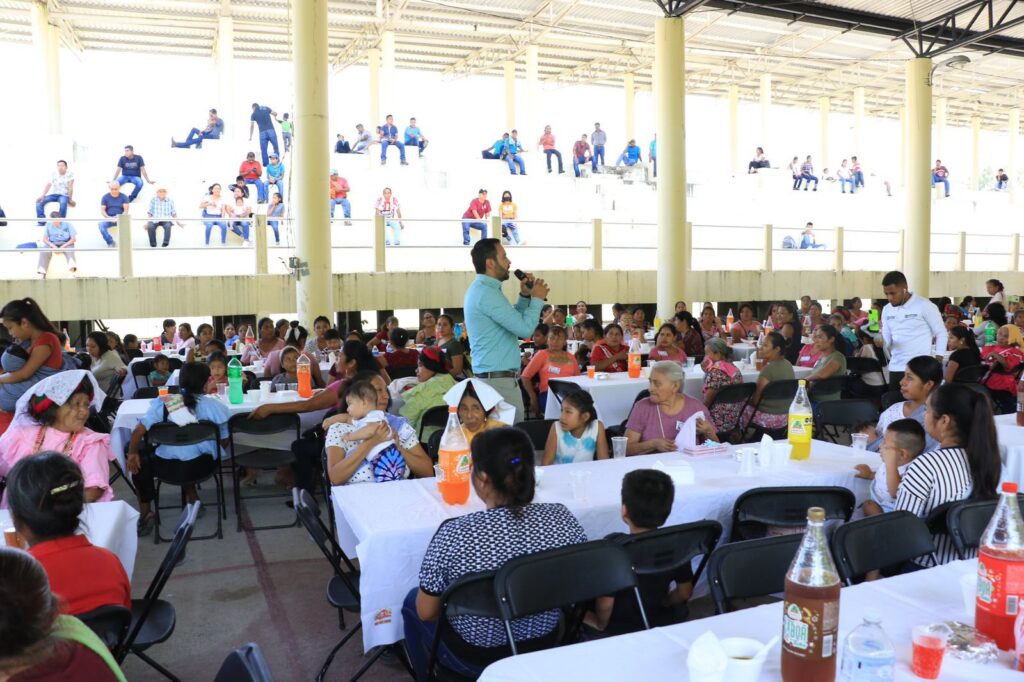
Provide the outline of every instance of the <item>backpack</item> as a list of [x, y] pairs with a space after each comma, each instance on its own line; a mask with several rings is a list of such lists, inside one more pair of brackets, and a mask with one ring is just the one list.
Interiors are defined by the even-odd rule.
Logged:
[[785, 235], [782, 241], [782, 249], [797, 249], [797, 244], [794, 238], [789, 235]]

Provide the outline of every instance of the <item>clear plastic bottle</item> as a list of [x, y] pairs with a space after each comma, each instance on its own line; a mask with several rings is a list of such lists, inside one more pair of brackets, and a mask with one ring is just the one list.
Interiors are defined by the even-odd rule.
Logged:
[[1017, 390], [1017, 405], [1016, 422], [1017, 426], [1024, 426], [1024, 378], [1018, 383]]
[[1000, 649], [1013, 651], [1015, 647], [1014, 622], [1019, 612], [1020, 601], [1024, 594], [1024, 526], [1017, 500], [1018, 484], [1006, 481], [1002, 486], [998, 505], [980, 541], [975, 625], [979, 631], [993, 638]]
[[458, 417], [456, 406], [450, 406], [448, 422], [439, 445], [437, 476], [437, 486], [444, 502], [451, 505], [465, 504], [469, 497], [471, 465], [470, 448]]
[[229, 402], [232, 404], [241, 404], [244, 400], [244, 382], [242, 372], [242, 366], [237, 356], [234, 356], [228, 363], [227, 369], [228, 383], [229, 388], [228, 392]]
[[794, 399], [789, 409], [788, 424], [788, 441], [792, 446], [791, 459], [798, 460], [804, 460], [809, 458], [813, 433], [813, 410], [807, 392], [805, 380], [801, 379]]
[[733, 310], [730, 308], [727, 313], [726, 320], [726, 329], [731, 332], [735, 319], [733, 314]]
[[864, 611], [863, 622], [845, 638], [839, 678], [840, 682], [889, 682], [894, 679], [895, 665], [895, 650], [881, 626], [882, 619], [877, 610], [869, 608]]
[[631, 339], [627, 355], [628, 366], [628, 374], [630, 378], [639, 378], [641, 374], [641, 344], [639, 338], [639, 333], [634, 333]]
[[303, 398], [308, 398], [312, 396], [311, 371], [311, 363], [307, 356], [301, 354], [296, 364], [297, 364], [297, 379], [299, 396]]

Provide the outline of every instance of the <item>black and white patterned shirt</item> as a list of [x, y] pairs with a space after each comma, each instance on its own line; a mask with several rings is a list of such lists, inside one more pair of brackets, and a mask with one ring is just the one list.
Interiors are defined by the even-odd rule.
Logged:
[[[563, 504], [536, 503], [527, 505], [516, 511], [509, 507], [497, 507], [448, 520], [440, 526], [428, 546], [419, 574], [420, 587], [427, 595], [440, 596], [447, 587], [466, 574], [498, 570], [507, 560], [523, 555], [585, 542], [587, 538], [583, 528]], [[479, 646], [492, 647], [504, 645], [507, 640], [501, 620], [467, 616], [452, 619], [452, 626], [466, 642]], [[512, 622], [513, 633], [517, 641], [538, 637], [550, 633], [558, 624], [557, 610], [525, 617]]]
[[[917, 456], [909, 465], [898, 487], [895, 509], [909, 511], [924, 519], [937, 507], [948, 502], [964, 500], [970, 497], [973, 489], [973, 481], [966, 451], [962, 448], [942, 448]], [[935, 540], [936, 554], [941, 565], [958, 558], [948, 535], [936, 535]], [[923, 565], [931, 563], [926, 557], [915, 561]]]

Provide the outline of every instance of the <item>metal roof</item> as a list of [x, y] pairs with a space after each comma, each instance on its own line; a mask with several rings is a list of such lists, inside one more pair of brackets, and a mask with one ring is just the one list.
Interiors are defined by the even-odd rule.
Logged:
[[[957, 8], [982, 6], [986, 0], [748, 0], [700, 0], [688, 3], [686, 69], [688, 93], [724, 97], [734, 83], [742, 100], [756, 101], [761, 73], [771, 73], [775, 104], [815, 107], [818, 96], [832, 96], [832, 111], [852, 111], [853, 88], [865, 86], [868, 115], [895, 117], [903, 100], [904, 63], [913, 56], [912, 45], [899, 37], [900, 27], [921, 26]], [[653, 0], [332, 0], [329, 4], [329, 48], [335, 69], [365, 62], [366, 50], [379, 44], [382, 30], [394, 30], [397, 68], [437, 71], [454, 78], [472, 74], [501, 75], [503, 60], [513, 59], [524, 72], [526, 45], [538, 45], [540, 79], [550, 82], [619, 85], [625, 72], [635, 73], [637, 88], [651, 87], [654, 21], [665, 13]], [[234, 18], [234, 55], [241, 59], [286, 59], [289, 54], [289, 0], [48, 0], [52, 22], [59, 27], [65, 47], [74, 50], [111, 50], [211, 57], [216, 46], [218, 19], [223, 13]], [[1024, 80], [1024, 58], [1010, 55], [1018, 38], [1024, 46], [1024, 23], [1011, 23], [985, 40], [954, 50], [971, 58], [971, 63], [961, 70], [941, 70], [936, 76], [935, 96], [948, 98], [948, 122], [963, 125], [976, 113], [987, 127], [1006, 127], [1008, 109], [1018, 105]], [[34, 0], [0, 0], [0, 41], [31, 41], [30, 6]], [[1011, 0], [990, 0], [997, 15], [1006, 9], [1024, 16]]]

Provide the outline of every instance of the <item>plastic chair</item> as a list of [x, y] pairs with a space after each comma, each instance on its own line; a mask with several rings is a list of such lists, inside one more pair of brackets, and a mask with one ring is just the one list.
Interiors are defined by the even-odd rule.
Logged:
[[[649, 626], [629, 556], [623, 548], [605, 539], [521, 556], [508, 560], [497, 572], [495, 578], [495, 590], [501, 615], [513, 655], [517, 654], [518, 650], [511, 624], [515, 619], [589, 601], [598, 597], [628, 590], [633, 592], [645, 629]], [[567, 632], [574, 632], [582, 613], [578, 613]]]
[[866, 398], [876, 400], [888, 390], [887, 385], [874, 386], [867, 383], [864, 379], [865, 375], [876, 374], [884, 378], [884, 372], [881, 364], [877, 359], [854, 356], [846, 358], [848, 377], [847, 387], [851, 398]]
[[905, 400], [900, 390], [892, 390], [882, 394], [880, 401], [880, 406], [882, 411], [886, 410], [894, 404]]
[[975, 365], [960, 367], [954, 375], [953, 382], [958, 383], [977, 383], [981, 380], [985, 373], [985, 366], [980, 365]]
[[105, 391], [108, 398], [113, 398], [118, 399], [122, 397], [122, 386], [128, 372], [122, 374], [118, 372], [114, 374], [114, 375]]
[[128, 634], [132, 621], [132, 613], [130, 609], [120, 605], [105, 605], [84, 613], [75, 616], [91, 629], [111, 651], [115, 651], [122, 643]]
[[751, 399], [756, 389], [756, 383], [743, 383], [724, 386], [717, 390], [712, 402], [708, 407], [709, 411], [717, 405], [740, 405], [734, 424], [725, 424], [717, 433], [721, 441], [725, 441], [734, 434], [740, 431], [742, 419], [742, 413]]
[[[150, 400], [159, 396], [160, 387], [147, 386], [138, 388], [134, 394], [133, 399]], [[162, 388], [166, 388], [168, 393], [173, 394], [180, 394], [180, 386], [174, 385], [167, 385]]]
[[[149, 387], [148, 375], [153, 370], [152, 359], [146, 359], [130, 365], [130, 371], [134, 379], [137, 390], [145, 386]], [[129, 397], [134, 398], [134, 396]]]
[[774, 439], [784, 438], [788, 429], [766, 429], [754, 423], [754, 419], [760, 410], [760, 405], [767, 401], [780, 401], [784, 400], [792, 402], [798, 389], [799, 383], [796, 379], [769, 382], [765, 387], [758, 402], [753, 411], [750, 419], [744, 428], [744, 432], [753, 426], [755, 430], [755, 435], [759, 437], [766, 432]]
[[846, 488], [829, 486], [755, 487], [746, 491], [737, 498], [732, 512], [732, 525], [729, 542], [759, 538], [766, 535], [769, 526], [789, 528], [804, 528], [806, 524], [807, 509], [813, 506], [825, 508], [826, 519], [848, 521], [852, 514], [856, 501], [853, 492]]
[[156, 519], [155, 544], [167, 540], [160, 535], [160, 509], [164, 508], [159, 503], [161, 485], [165, 483], [181, 487], [182, 509], [186, 507], [184, 486], [191, 484], [196, 485], [212, 478], [215, 486], [216, 502], [212, 506], [217, 508], [217, 531], [208, 535], [194, 537], [195, 540], [223, 538], [222, 515], [226, 518], [226, 509], [223, 485], [218, 459], [208, 454], [188, 461], [161, 458], [155, 451], [158, 445], [180, 446], [191, 445], [211, 441], [220, 453], [220, 430], [216, 424], [204, 420], [181, 427], [171, 422], [161, 422], [152, 426], [146, 433], [145, 440], [147, 448], [151, 453], [153, 475], [156, 480], [156, 494], [153, 505]]
[[823, 399], [819, 396], [839, 395], [841, 396], [846, 387], [847, 381], [847, 376], [832, 376], [824, 379], [808, 382], [808, 395], [811, 401], [816, 403]]
[[417, 370], [416, 366], [403, 366], [399, 367], [388, 367], [388, 373], [392, 380], [411, 377], [415, 376]]
[[572, 382], [561, 380], [557, 380], [551, 379], [548, 383], [549, 399], [552, 394], [557, 400], [560, 405], [566, 396], [574, 392], [584, 390], [577, 384]]
[[440, 405], [429, 408], [425, 411], [422, 417], [418, 437], [421, 443], [424, 443], [423, 436], [425, 429], [433, 427], [438, 427], [443, 430], [447, 424], [448, 420], [448, 405]]
[[169, 365], [172, 372], [175, 370], [180, 370], [183, 366], [184, 363], [182, 358], [179, 356], [173, 356], [169, 358]]
[[130, 631], [124, 642], [113, 655], [120, 665], [130, 652], [135, 655], [169, 679], [177, 681], [176, 677], [144, 652], [151, 647], [167, 640], [173, 634], [176, 623], [176, 612], [173, 604], [158, 598], [174, 569], [183, 559], [186, 547], [192, 536], [201, 503], [196, 502], [187, 506], [182, 513], [183, 521], [178, 525], [167, 552], [143, 598], [132, 600], [132, 623]]
[[552, 424], [557, 420], [551, 419], [546, 419], [542, 420], [531, 420], [518, 423], [513, 427], [526, 433], [529, 437], [533, 445], [534, 451], [544, 451]]
[[612, 436], [625, 436], [626, 425], [637, 402], [649, 397], [650, 393], [649, 389], [644, 389], [639, 391], [633, 402], [626, 419], [619, 425], [606, 426], [605, 430], [610, 446]]
[[301, 424], [298, 414], [274, 414], [260, 420], [251, 419], [249, 412], [232, 416], [228, 423], [231, 458], [231, 473], [237, 522], [236, 531], [240, 532], [244, 526], [246, 530], [258, 530], [287, 528], [297, 525], [297, 519], [289, 523], [257, 526], [249, 522], [243, 525], [242, 510], [243, 499], [260, 499], [264, 498], [289, 497], [289, 494], [271, 493], [249, 495], [243, 498], [241, 491], [240, 468], [253, 469], [263, 471], [271, 471], [295, 463], [295, 457], [290, 448], [286, 450], [263, 448], [255, 449], [240, 453], [236, 450], [235, 439], [237, 434], [244, 434], [264, 437], [291, 432], [296, 440], [301, 437]]
[[844, 400], [832, 400], [820, 402], [816, 405], [815, 424], [820, 434], [833, 443], [837, 443], [844, 430], [848, 432], [857, 425], [866, 422], [877, 422], [879, 413], [872, 401], [865, 399], [848, 399]]
[[847, 523], [835, 529], [831, 542], [833, 553], [841, 579], [848, 585], [852, 585], [869, 571], [899, 566], [904, 563], [923, 556], [930, 556], [934, 565], [938, 565], [931, 533], [923, 520], [909, 511], [894, 511]]
[[785, 577], [802, 540], [803, 534], [792, 534], [724, 544], [715, 549], [708, 560], [707, 571], [708, 584], [717, 615], [735, 610], [735, 600], [767, 596], [783, 592], [785, 587]]
[[945, 519], [945, 524], [954, 547], [960, 559], [966, 559], [975, 554], [980, 544], [981, 538], [997, 507], [998, 500], [987, 500], [983, 501], [966, 501], [953, 503], [946, 512]]
[[213, 682], [272, 682], [273, 678], [262, 654], [260, 647], [255, 643], [248, 643], [234, 650], [224, 661]]

